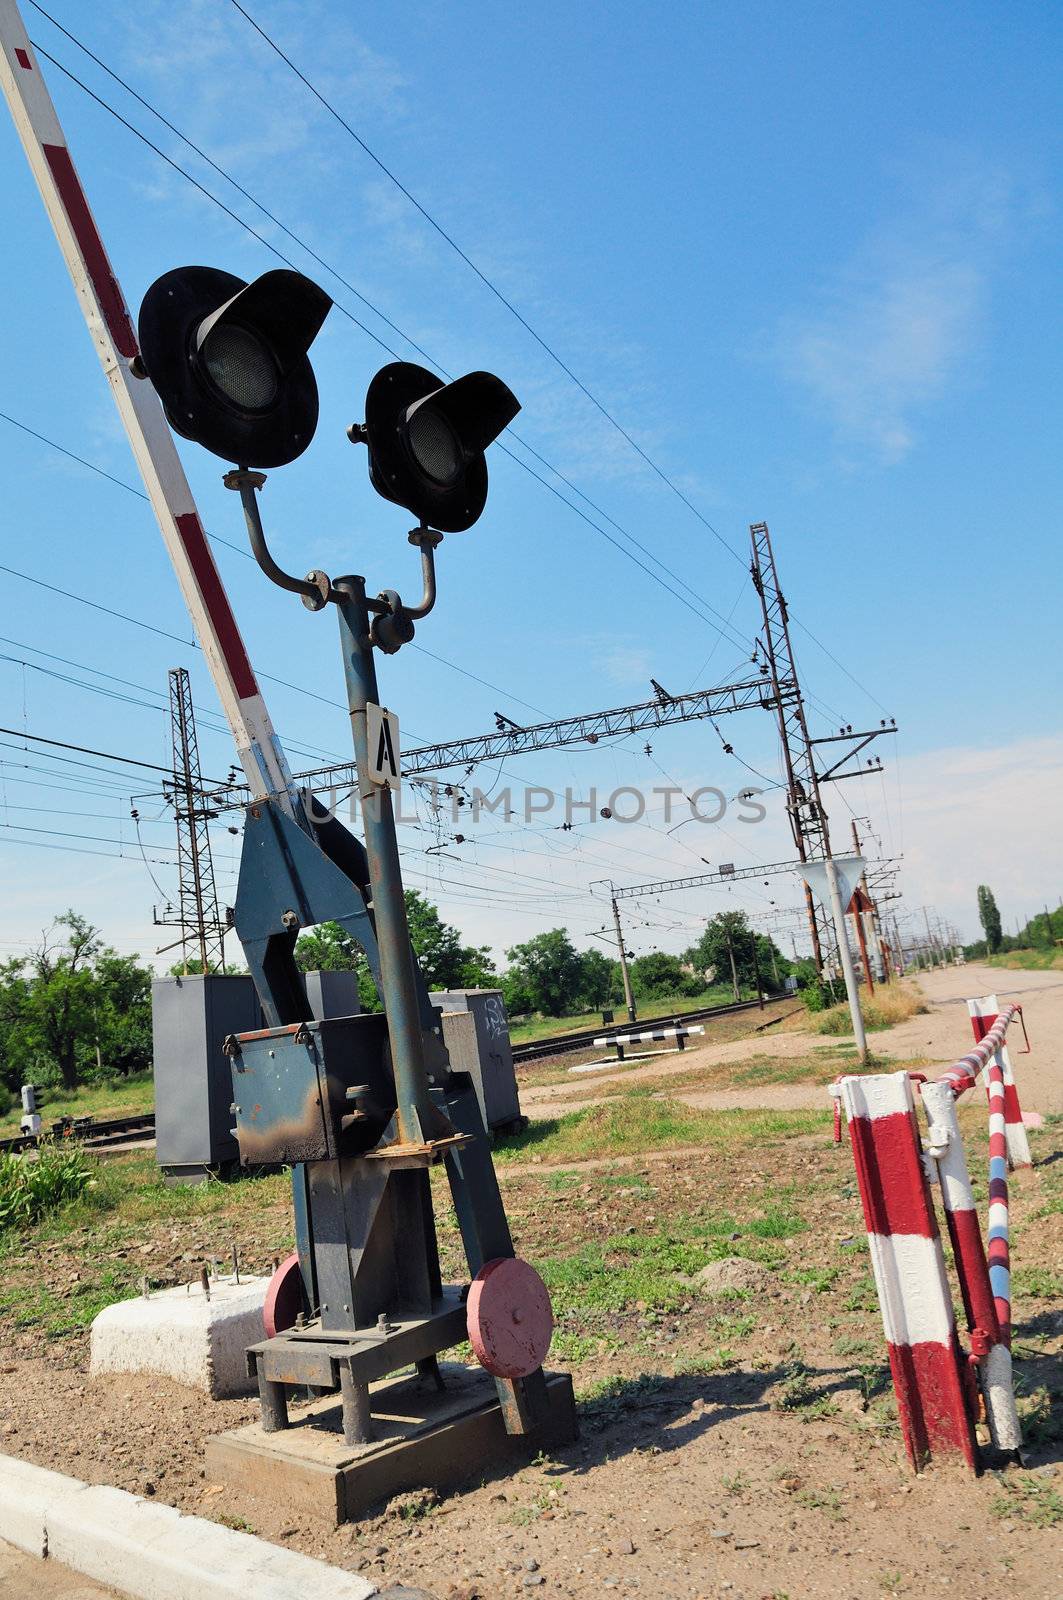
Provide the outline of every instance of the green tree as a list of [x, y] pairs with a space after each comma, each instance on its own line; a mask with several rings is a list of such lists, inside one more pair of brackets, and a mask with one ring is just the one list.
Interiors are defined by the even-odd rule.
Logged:
[[767, 936], [753, 933], [745, 912], [736, 910], [719, 913], [708, 922], [697, 943], [685, 951], [684, 958], [700, 976], [703, 971], [714, 970], [714, 981], [727, 983], [731, 981], [730, 945], [740, 986], [752, 986], [755, 979], [754, 948], [756, 952], [756, 963], [762, 987], [772, 987], [776, 968], [781, 979], [791, 970], [791, 964]]
[[1003, 935], [1001, 916], [991, 887], [980, 885], [977, 890], [977, 902], [979, 919], [985, 935], [987, 949], [990, 954], [996, 953], [1001, 947]]
[[3, 1079], [10, 1089], [27, 1080], [59, 1081], [67, 1091], [101, 1072], [131, 1072], [151, 1066], [150, 972], [131, 957], [123, 957], [104, 945], [96, 928], [72, 910], [58, 918], [26, 958], [7, 963], [0, 971], [0, 1041], [4, 1055]]
[[701, 979], [683, 970], [681, 957], [663, 952], [657, 951], [635, 958], [629, 966], [633, 990], [637, 998], [653, 999], [672, 996], [689, 997], [701, 993], [704, 986]]
[[463, 945], [459, 929], [444, 922], [435, 906], [416, 890], [406, 890], [405, 899], [412, 943], [429, 988], [435, 990], [497, 986], [497, 976], [488, 947], [474, 947]]
[[[417, 890], [406, 890], [404, 896], [412, 944], [429, 990], [484, 987], [497, 987], [498, 980], [488, 948], [463, 945], [459, 930], [443, 920], [435, 906]], [[380, 1010], [380, 1001], [364, 953], [350, 934], [338, 922], [325, 922], [309, 930], [298, 939], [295, 958], [302, 970], [353, 971], [357, 973], [360, 999], [364, 1010]]]
[[552, 1017], [572, 1012], [579, 1000], [582, 962], [565, 929], [558, 928], [541, 934], [508, 950], [506, 956], [511, 965], [507, 977], [511, 976], [522, 985], [528, 1008]]
[[596, 1010], [620, 1001], [623, 993], [619, 962], [608, 958], [602, 951], [592, 947], [580, 954], [579, 1006], [588, 1010]]

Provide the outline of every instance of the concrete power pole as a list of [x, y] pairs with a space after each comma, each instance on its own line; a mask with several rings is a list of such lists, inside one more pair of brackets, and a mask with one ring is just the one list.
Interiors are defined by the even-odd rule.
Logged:
[[734, 999], [736, 1003], [740, 1000], [740, 993], [733, 948], [732, 936], [729, 927], [727, 933], [727, 946], [731, 970]]
[[614, 894], [611, 900], [617, 942], [628, 1017], [631, 1022], [637, 1020], [636, 1008], [631, 984], [624, 939], [617, 900]]

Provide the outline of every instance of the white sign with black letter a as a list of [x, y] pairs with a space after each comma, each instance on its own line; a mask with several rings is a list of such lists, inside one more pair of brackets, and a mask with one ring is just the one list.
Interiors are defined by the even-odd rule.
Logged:
[[393, 789], [398, 789], [400, 778], [399, 755], [399, 726], [397, 717], [381, 706], [369, 703], [366, 708], [369, 761], [367, 776], [371, 782]]

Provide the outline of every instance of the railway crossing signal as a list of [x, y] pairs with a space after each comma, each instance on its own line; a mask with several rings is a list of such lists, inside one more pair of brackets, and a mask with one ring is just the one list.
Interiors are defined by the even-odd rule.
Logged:
[[518, 401], [503, 381], [493, 375], [479, 370], [446, 385], [429, 370], [412, 363], [394, 362], [381, 369], [371, 381], [365, 401], [365, 422], [347, 429], [352, 443], [365, 443], [368, 449], [370, 482], [380, 495], [410, 510], [423, 524], [447, 533], [466, 530], [478, 520], [486, 504], [488, 481], [485, 451], [521, 409]]
[[[301, 595], [312, 611], [337, 607], [358, 769], [369, 771], [368, 712], [379, 705], [374, 651], [392, 654], [436, 604], [434, 553], [443, 533], [423, 524], [410, 536], [421, 555], [424, 598], [407, 608], [393, 590], [371, 597], [362, 578], [291, 577], [270, 556], [256, 504], [265, 466], [282, 466], [306, 450], [316, 427], [319, 401], [308, 352], [332, 301], [298, 272], [270, 272], [252, 284], [208, 268], [180, 268], [151, 286], [141, 313], [139, 344], [14, 0], [0, 0], [0, 80], [122, 418], [252, 788], [233, 918], [268, 1026], [227, 1040], [234, 1076], [234, 1110], [244, 1162], [291, 1165], [298, 1248], [297, 1322], [250, 1349], [266, 1432], [286, 1426], [289, 1388], [339, 1392], [347, 1444], [371, 1436], [368, 1383], [414, 1363], [426, 1378], [436, 1374], [436, 1355], [470, 1336], [497, 1384], [502, 1423], [509, 1434], [532, 1433], [554, 1415], [563, 1433], [574, 1416], [568, 1378], [547, 1386], [541, 1366], [550, 1338], [549, 1296], [531, 1268], [515, 1270], [513, 1243], [472, 1078], [452, 1065], [409, 939], [390, 792], [380, 785], [377, 805], [364, 807], [365, 846], [294, 784], [207, 542], [160, 400], [174, 428], [237, 467], [224, 481], [241, 495], [256, 560], [274, 583]], [[408, 464], [381, 492], [450, 530], [472, 525], [487, 499], [485, 450], [518, 405], [501, 381], [479, 373], [448, 387], [428, 377], [391, 419]], [[293, 952], [301, 929], [337, 920], [361, 947], [384, 1001], [385, 1013], [315, 1020]], [[428, 1169], [441, 1160], [446, 1166], [472, 1285], [442, 1284]], [[499, 1331], [521, 1324], [526, 1336], [500, 1347]]]
[[212, 268], [192, 266], [173, 269], [154, 282], [145, 294], [138, 321], [141, 365], [163, 403], [166, 416], [174, 430], [226, 460], [247, 467], [277, 467], [291, 462], [307, 448], [317, 427], [318, 389], [307, 354], [332, 305], [330, 297], [302, 273], [285, 269], [271, 271], [249, 284], [229, 273]]

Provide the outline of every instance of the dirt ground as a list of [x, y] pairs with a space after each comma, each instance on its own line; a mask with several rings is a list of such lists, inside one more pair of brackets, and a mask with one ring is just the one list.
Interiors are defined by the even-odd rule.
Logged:
[[[246, 1267], [263, 1270], [291, 1234], [290, 1205], [282, 1179], [239, 1185], [209, 1213], [191, 1198], [186, 1217], [141, 1215], [133, 1230], [104, 1219], [36, 1241], [32, 1258], [7, 1256], [0, 1265], [0, 1448], [94, 1481], [108, 1482], [253, 1531], [387, 1583], [417, 1584], [452, 1600], [499, 1600], [536, 1590], [585, 1600], [613, 1588], [678, 1599], [783, 1600], [872, 1597], [954, 1587], [968, 1600], [1011, 1594], [1060, 1600], [1063, 1515], [1063, 1163], [1057, 1118], [1032, 1131], [1036, 1169], [1014, 1175], [1015, 1346], [1028, 1464], [975, 1477], [941, 1465], [914, 1479], [903, 1459], [848, 1145], [833, 1146], [822, 1086], [808, 1100], [821, 1117], [781, 1117], [774, 1132], [751, 1139], [742, 1112], [719, 1117], [706, 1144], [559, 1163], [546, 1141], [498, 1167], [518, 1249], [547, 1275], [558, 1319], [550, 1365], [572, 1371], [580, 1403], [580, 1440], [508, 1477], [483, 1476], [438, 1504], [430, 1494], [409, 1496], [340, 1531], [290, 1516], [281, 1505], [242, 1502], [203, 1473], [204, 1440], [254, 1414], [250, 1400], [215, 1403], [156, 1378], [89, 1379], [86, 1322], [73, 1308], [120, 1274], [180, 1282], [206, 1253], [224, 1254], [237, 1231]], [[968, 1021], [955, 1000], [970, 991], [971, 968], [926, 979], [934, 1010], [873, 1039], [877, 1052], [951, 1059], [966, 1046]], [[1051, 1049], [1063, 986], [1053, 974], [992, 973], [1021, 991], [1036, 1055], [1016, 1059], [1017, 1075], [1047, 1112], [1052, 1073], [1035, 1059]], [[716, 1051], [778, 1052], [779, 1071], [813, 1040], [788, 1035], [715, 1046]], [[984, 1106], [966, 1109], [972, 1169], [985, 1170]], [[446, 1273], [461, 1273], [457, 1234], [441, 1204], [440, 1241]], [[632, 1084], [625, 1074], [590, 1114], [604, 1117]], [[542, 1086], [550, 1116], [572, 1107], [555, 1083]], [[647, 1086], [668, 1092], [664, 1061]], [[693, 1052], [668, 1061], [689, 1074]], [[684, 1080], [676, 1097], [700, 1093]]]
[[[689, 1105], [715, 1109], [749, 1108], [818, 1109], [824, 1102], [821, 1084], [845, 1068], [833, 1063], [839, 1038], [776, 1028], [721, 1043], [717, 1026], [710, 1025], [705, 1039], [691, 1041], [684, 1050], [617, 1070], [572, 1074], [554, 1061], [548, 1071], [532, 1069], [522, 1076], [521, 1105], [532, 1118], [557, 1116], [592, 1102], [615, 1085], [629, 1087], [633, 1081], [660, 1081], [661, 1088]], [[1023, 1109], [1043, 1113], [1063, 1112], [1063, 974], [1051, 971], [1011, 971], [972, 964], [919, 974], [918, 985], [929, 1009], [886, 1031], [868, 1035], [870, 1050], [880, 1058], [950, 1064], [969, 1049], [973, 1041], [965, 999], [995, 993], [1002, 1002], [1022, 1004], [1033, 1044], [1030, 1056], [1025, 1056], [1021, 1028], [1014, 1023], [1008, 1041]], [[814, 1052], [823, 1057], [823, 1074], [815, 1083], [767, 1083], [749, 1087], [684, 1084], [669, 1088], [669, 1080], [685, 1078], [698, 1068], [732, 1066], [769, 1054], [777, 1062], [795, 1061]], [[787, 1020], [793, 1006], [783, 1001], [765, 1010], [765, 1016]]]
[[916, 1015], [884, 1035], [872, 1035], [872, 1048], [896, 1056], [921, 1055], [934, 1062], [950, 1062], [970, 1047], [971, 1036], [965, 998], [996, 994], [1000, 1002], [1021, 1004], [1031, 1043], [1031, 1054], [1025, 1055], [1021, 1026], [1016, 1021], [1009, 1030], [1009, 1052], [1023, 1109], [1043, 1113], [1063, 1113], [1063, 972], [1008, 970], [971, 963], [919, 975], [919, 983], [930, 1007], [929, 1015]]
[[115, 1591], [103, 1588], [52, 1561], [45, 1562], [26, 1556], [0, 1541], [0, 1595], [7, 1600], [25, 1600], [32, 1595], [37, 1600], [120, 1600]]

